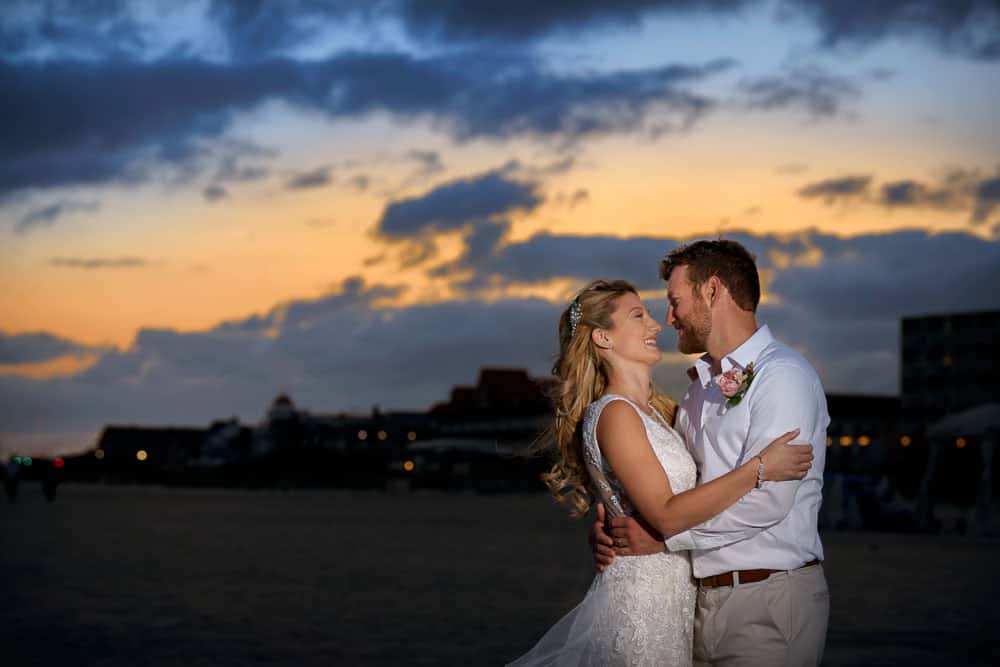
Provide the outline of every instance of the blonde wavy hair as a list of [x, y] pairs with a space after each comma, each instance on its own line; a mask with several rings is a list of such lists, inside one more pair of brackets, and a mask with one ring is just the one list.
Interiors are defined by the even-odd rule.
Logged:
[[[590, 480], [583, 458], [581, 419], [588, 406], [604, 394], [608, 383], [607, 363], [600, 355], [590, 333], [595, 329], [614, 329], [612, 317], [620, 297], [628, 293], [638, 294], [637, 289], [629, 282], [622, 280], [609, 281], [597, 280], [584, 287], [561, 315], [559, 322], [559, 353], [552, 372], [559, 379], [551, 395], [556, 414], [545, 441], [556, 451], [557, 461], [549, 472], [542, 475], [543, 480], [556, 500], [569, 506], [573, 517], [580, 517], [587, 513], [595, 499], [588, 485]], [[650, 403], [669, 423], [673, 422], [677, 403], [651, 385]], [[572, 326], [571, 313], [577, 303], [579, 308], [576, 326]]]

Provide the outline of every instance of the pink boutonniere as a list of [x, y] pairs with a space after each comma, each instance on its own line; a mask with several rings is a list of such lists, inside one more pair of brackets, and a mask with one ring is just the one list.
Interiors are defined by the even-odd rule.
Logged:
[[751, 362], [743, 369], [734, 368], [719, 375], [714, 378], [722, 393], [727, 399], [726, 403], [728, 407], [733, 407], [739, 404], [752, 382], [754, 377], [754, 364]]

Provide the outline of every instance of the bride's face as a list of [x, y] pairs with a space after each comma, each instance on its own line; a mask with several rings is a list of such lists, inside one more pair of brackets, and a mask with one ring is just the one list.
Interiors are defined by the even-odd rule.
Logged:
[[624, 360], [640, 362], [650, 366], [654, 365], [660, 361], [661, 355], [656, 339], [662, 329], [661, 325], [653, 318], [639, 297], [632, 293], [626, 293], [617, 300], [616, 308], [612, 315], [613, 328], [596, 332], [596, 342], [602, 347], [609, 350], [613, 356]]

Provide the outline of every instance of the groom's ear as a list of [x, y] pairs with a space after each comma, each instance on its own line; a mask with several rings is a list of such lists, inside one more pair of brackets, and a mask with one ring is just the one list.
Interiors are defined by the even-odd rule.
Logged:
[[708, 282], [711, 286], [710, 305], [714, 306], [728, 293], [728, 289], [718, 276], [712, 276]]
[[721, 294], [722, 283], [717, 276], [712, 276], [701, 285], [700, 292], [701, 297], [709, 307], [715, 306]]

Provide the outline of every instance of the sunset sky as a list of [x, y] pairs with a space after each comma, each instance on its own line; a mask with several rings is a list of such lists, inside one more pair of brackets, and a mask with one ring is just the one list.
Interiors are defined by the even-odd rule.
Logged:
[[[202, 425], [229, 415], [256, 424], [279, 391], [312, 412], [425, 409], [488, 366], [522, 367], [543, 376], [555, 353], [557, 316], [578, 287], [596, 277], [636, 281], [657, 318], [666, 310], [656, 261], [678, 242], [721, 235], [744, 242], [757, 256], [767, 292], [758, 319], [814, 362], [829, 392], [897, 394], [899, 319], [906, 315], [1000, 309], [1000, 5], [994, 1], [691, 0], [618, 2], [298, 1], [43, 2], [5, 0], [0, 17], [0, 455], [85, 450], [105, 423]], [[688, 360], [676, 353], [673, 331], [663, 331], [657, 380], [667, 391], [682, 392]]]

